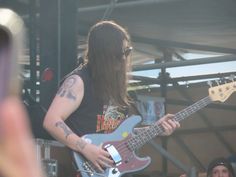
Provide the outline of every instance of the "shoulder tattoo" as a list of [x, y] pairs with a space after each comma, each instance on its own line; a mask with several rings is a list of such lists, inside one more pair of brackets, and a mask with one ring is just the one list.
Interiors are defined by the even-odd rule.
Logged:
[[65, 97], [71, 100], [75, 101], [77, 97], [76, 96], [75, 92], [72, 90], [74, 89], [72, 89], [76, 82], [76, 78], [73, 76], [69, 76], [71, 77], [67, 78], [59, 89], [57, 93], [57, 95], [59, 95], [61, 97]]

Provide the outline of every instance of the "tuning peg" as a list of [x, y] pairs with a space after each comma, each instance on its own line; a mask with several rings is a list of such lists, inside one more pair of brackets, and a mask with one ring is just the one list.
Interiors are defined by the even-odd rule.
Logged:
[[212, 81], [208, 80], [210, 81], [207, 81], [207, 83], [211, 88], [212, 86]]
[[215, 81], [219, 87], [220, 83], [219, 80], [215, 80]]
[[224, 79], [224, 83], [226, 84], [227, 83], [227, 79], [225, 77]]
[[220, 83], [222, 83], [226, 84], [227, 82], [225, 78], [223, 77], [220, 78]]
[[187, 80], [185, 84], [187, 89], [188, 87], [189, 89], [189, 82]]
[[223, 84], [221, 83], [225, 83], [225, 78], [223, 77], [220, 78], [220, 83]]
[[230, 79], [233, 83], [235, 78], [235, 75], [232, 74], [229, 76], [229, 81]]

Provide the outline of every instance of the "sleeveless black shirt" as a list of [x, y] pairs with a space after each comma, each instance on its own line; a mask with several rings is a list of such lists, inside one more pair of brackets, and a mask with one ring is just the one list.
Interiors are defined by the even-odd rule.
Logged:
[[76, 111], [72, 113], [68, 119], [66, 120], [66, 124], [71, 128], [73, 132], [80, 136], [87, 134], [96, 133], [108, 133], [114, 130], [128, 115], [128, 109], [120, 109], [119, 107], [110, 105], [104, 105], [99, 102], [94, 94], [93, 87], [93, 85], [88, 68], [85, 66], [78, 68], [68, 75], [77, 75], [83, 80], [84, 86], [84, 96], [80, 105]]

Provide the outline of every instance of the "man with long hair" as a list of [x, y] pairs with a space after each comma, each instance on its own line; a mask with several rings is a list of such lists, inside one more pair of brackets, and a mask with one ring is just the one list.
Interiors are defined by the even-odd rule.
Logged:
[[[83, 135], [93, 133], [108, 133], [112, 131], [125, 119], [129, 116], [135, 113], [127, 93], [127, 73], [130, 69], [130, 53], [132, 49], [130, 38], [127, 31], [113, 21], [101, 21], [94, 25], [90, 30], [88, 37], [88, 44], [85, 56], [84, 64], [76, 69], [67, 76], [57, 93], [48, 111], [44, 120], [44, 126], [55, 138], [75, 151], [79, 152], [86, 158], [93, 163], [98, 170], [102, 172], [104, 168], [112, 166], [113, 162], [110, 158], [109, 153], [101, 148], [87, 142], [80, 137]], [[165, 135], [170, 135], [174, 130], [180, 126], [179, 123], [173, 120], [173, 115], [168, 114], [159, 120], [165, 131]]]

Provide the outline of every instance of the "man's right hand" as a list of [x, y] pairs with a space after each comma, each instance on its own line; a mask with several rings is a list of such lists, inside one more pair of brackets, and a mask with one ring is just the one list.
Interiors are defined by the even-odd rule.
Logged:
[[91, 161], [94, 165], [100, 172], [104, 172], [104, 169], [107, 168], [112, 167], [114, 165], [114, 161], [110, 159], [110, 154], [106, 151], [102, 149], [102, 148], [92, 144], [87, 143], [86, 145], [81, 152], [86, 158], [87, 160]]

